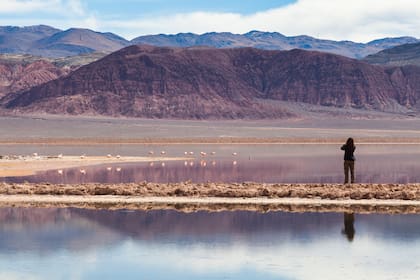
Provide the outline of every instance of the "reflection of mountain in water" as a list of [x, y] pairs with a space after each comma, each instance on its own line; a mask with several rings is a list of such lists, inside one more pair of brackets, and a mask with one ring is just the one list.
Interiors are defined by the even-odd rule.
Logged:
[[9, 251], [38, 251], [44, 253], [52, 252], [59, 249], [65, 249], [73, 251], [78, 251], [98, 246], [103, 246], [114, 242], [121, 237], [115, 232], [102, 227], [95, 221], [79, 217], [77, 214], [73, 213], [72, 209], [60, 209], [50, 208], [46, 209], [36, 208], [0, 208], [0, 254]]
[[[343, 222], [342, 213], [291, 213], [275, 212], [263, 213], [243, 211], [227, 212], [206, 212], [184, 213], [173, 211], [119, 211], [75, 209], [57, 209], [1, 208], [0, 213], [0, 254], [9, 251], [37, 251], [46, 253], [61, 249], [79, 251], [119, 243], [126, 239], [151, 242], [169, 242], [179, 244], [184, 244], [224, 242], [230, 243], [240, 240], [248, 244], [268, 243], [273, 244], [293, 241], [308, 242], [321, 238], [328, 238], [340, 235]], [[420, 215], [355, 215], [355, 227], [357, 231], [356, 239], [366, 234], [382, 239], [404, 241], [418, 240], [420, 235]]]

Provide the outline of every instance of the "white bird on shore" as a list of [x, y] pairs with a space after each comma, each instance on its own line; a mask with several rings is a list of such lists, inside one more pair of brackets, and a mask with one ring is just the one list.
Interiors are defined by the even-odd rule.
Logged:
[[213, 151], [212, 153], [211, 151], [211, 155], [215, 155], [217, 153]]
[[184, 152], [184, 155], [188, 155], [188, 152]]
[[38, 155], [38, 153], [33, 153], [32, 155], [35, 157], [39, 156]]
[[107, 157], [110, 158], [113, 156], [111, 154], [107, 154]]
[[203, 157], [207, 155], [207, 153], [205, 152], [200, 152], [200, 155]]
[[165, 155], [166, 153], [166, 151], [161, 151], [161, 155]]
[[58, 158], [60, 159], [63, 158], [63, 154], [58, 154], [57, 157]]
[[234, 166], [237, 165], [237, 161], [233, 161], [232, 163]]
[[188, 153], [191, 155], [193, 155], [195, 153], [191, 151], [191, 152]]
[[165, 165], [165, 162], [162, 162], [161, 165], [163, 167], [165, 167], [166, 163]]
[[107, 171], [112, 171], [112, 167], [107, 167], [107, 169], [106, 167]]
[[87, 156], [84, 154], [79, 157], [82, 159], [83, 159]]
[[235, 156], [237, 155], [237, 152], [233, 152], [232, 155]]
[[117, 167], [116, 170], [118, 172], [119, 172], [123, 169], [121, 167]]
[[149, 155], [153, 155], [154, 153], [154, 151], [149, 151], [148, 153]]
[[119, 159], [122, 157], [120, 155], [116, 155], [116, 158]]
[[58, 171], [57, 169], [57, 173], [61, 175], [63, 174], [63, 170], [61, 169], [59, 169]]
[[81, 174], [85, 175], [86, 174], [86, 170], [85, 169], [81, 169], [79, 170]]

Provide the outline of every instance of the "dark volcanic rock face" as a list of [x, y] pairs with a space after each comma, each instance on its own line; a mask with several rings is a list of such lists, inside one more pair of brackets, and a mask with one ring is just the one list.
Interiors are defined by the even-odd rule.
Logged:
[[249, 48], [233, 49], [192, 48], [186, 49], [153, 47], [149, 46], [130, 46], [93, 63], [80, 68], [67, 76], [36, 87], [14, 96], [8, 96], [2, 99], [3, 106], [21, 112], [46, 112], [56, 114], [97, 114], [111, 116], [124, 116], [154, 118], [212, 119], [227, 118], [281, 118], [292, 116], [280, 101], [302, 102], [324, 106], [351, 107], [393, 112], [415, 107], [419, 94], [420, 71], [418, 67], [386, 69], [336, 55], [298, 50], [286, 51], [267, 51]]

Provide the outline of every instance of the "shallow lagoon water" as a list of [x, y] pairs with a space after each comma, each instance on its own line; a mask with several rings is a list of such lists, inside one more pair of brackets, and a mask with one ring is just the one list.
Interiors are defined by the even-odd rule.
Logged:
[[[40, 172], [33, 176], [4, 178], [0, 178], [1, 181], [15, 182], [85, 183], [89, 182], [112, 183], [123, 183], [147, 181], [164, 183], [189, 181], [196, 182], [243, 182], [247, 181], [273, 183], [341, 183], [343, 179], [342, 153], [339, 149], [341, 145], [323, 144], [278, 144], [246, 145], [227, 145], [192, 144], [188, 145], [109, 145], [87, 146], [44, 146], [40, 145], [26, 146], [1, 146], [1, 154], [30, 154], [34, 152], [45, 155], [51, 155], [62, 153], [69, 155], [104, 155], [109, 154], [125, 156], [148, 156], [149, 150], [159, 155], [162, 150], [166, 152], [165, 156], [174, 157], [185, 157], [184, 153], [188, 152], [188, 160], [176, 161], [118, 164], [93, 166], [84, 168], [87, 173], [81, 173], [79, 168], [67, 169], [59, 173], [55, 170]], [[420, 144], [359, 144], [356, 150], [356, 182], [367, 183], [409, 183], [420, 182]], [[205, 157], [200, 156], [200, 152], [207, 152]]]
[[350, 225], [344, 213], [296, 213], [274, 212], [263, 213], [243, 211], [182, 213], [170, 210], [138, 211], [117, 210], [119, 211], [75, 209], [0, 208], [0, 279], [7, 279], [417, 279], [420, 272], [420, 215], [372, 215], [353, 214]]

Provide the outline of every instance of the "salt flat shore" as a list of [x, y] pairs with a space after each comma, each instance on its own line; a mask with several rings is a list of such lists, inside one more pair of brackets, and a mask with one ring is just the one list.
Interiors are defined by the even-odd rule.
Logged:
[[241, 183], [204, 183], [200, 184], [188, 182], [164, 184], [141, 182], [143, 183], [113, 184], [98, 184], [94, 183], [73, 185], [41, 183], [28, 183], [18, 184], [0, 183], [0, 206], [70, 207], [118, 209], [174, 209], [187, 212], [203, 210], [210, 211], [235, 210], [266, 211], [315, 211], [319, 212], [328, 211], [340, 212], [347, 211], [365, 213], [420, 213], [420, 184], [354, 184], [350, 185], [334, 184], [281, 184]]
[[81, 167], [103, 164], [139, 162], [166, 161], [187, 159], [188, 158], [165, 157], [156, 157], [148, 156], [150, 157], [120, 156], [62, 156], [58, 157], [56, 156], [52, 157], [44, 156], [32, 156], [28, 157], [24, 157], [13, 159], [0, 159], [0, 177], [17, 176], [23, 176], [32, 175], [40, 171], [44, 171], [58, 169]]

